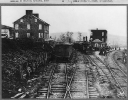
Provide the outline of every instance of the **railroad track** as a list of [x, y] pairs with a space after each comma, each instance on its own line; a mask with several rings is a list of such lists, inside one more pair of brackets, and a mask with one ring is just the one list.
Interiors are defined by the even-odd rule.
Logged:
[[[54, 98], [73, 98], [71, 99], [80, 98], [97, 98], [99, 95], [95, 87], [93, 87], [93, 81], [94, 83], [93, 77], [94, 77], [92, 73], [93, 73], [89, 68], [89, 66], [86, 66], [86, 65], [82, 59], [80, 59], [78, 60], [83, 62], [77, 62], [77, 64], [69, 63], [59, 63], [51, 73], [50, 76], [48, 83], [47, 82], [48, 86], [45, 89], [45, 91], [42, 91], [43, 90], [43, 89], [39, 89], [37, 98], [45, 98], [49, 99]], [[43, 92], [43, 96], [42, 93], [42, 92]]]
[[107, 66], [115, 80], [116, 82], [117, 80], [116, 84], [117, 83], [120, 90], [119, 96], [120, 95], [121, 95], [125, 97], [127, 97], [127, 77], [126, 73], [122, 70], [120, 66], [119, 67], [113, 56], [115, 55], [112, 55], [111, 58], [106, 57], [108, 58], [105, 60], [109, 63], [108, 64]]
[[[96, 66], [98, 69], [100, 73], [100, 75], [104, 81], [105, 80], [108, 81], [111, 85], [115, 85], [116, 87], [115, 88], [117, 92], [115, 95], [116, 97], [114, 98], [119, 98], [117, 97], [122, 98], [126, 98], [126, 94], [127, 94], [125, 89], [126, 89], [126, 87], [127, 85], [123, 83], [127, 83], [127, 80], [115, 72], [114, 71], [110, 66], [105, 64], [99, 57], [92, 55], [87, 57], [89, 58], [88, 59], [92, 61], [95, 66], [96, 64]], [[123, 88], [124, 86], [125, 88]]]
[[71, 84], [70, 92], [73, 99], [82, 99], [93, 98], [97, 98], [99, 94], [98, 93], [95, 87], [93, 87], [93, 81], [94, 83], [93, 77], [94, 77], [91, 70], [90, 69], [90, 68], [87, 63], [89, 63], [87, 59], [85, 59], [85, 57], [79, 53], [80, 54], [79, 56], [81, 57], [78, 57], [79, 59], [77, 63], [77, 66], [75, 74], [74, 72], [74, 77]]
[[[28, 80], [29, 81], [32, 83], [34, 83], [34, 82], [38, 84], [39, 83], [41, 85], [46, 86], [46, 83], [49, 81], [50, 75], [55, 65], [54, 63], [50, 63], [46, 66], [48, 67], [45, 67], [44, 72], [38, 77], [34, 79]], [[24, 87], [24, 91], [21, 92], [16, 94], [15, 96], [11, 97], [12, 98], [33, 98], [37, 95], [32, 93], [30, 92], [34, 90], [33, 89], [36, 89], [36, 87], [34, 88], [34, 86], [30, 86], [30, 87], [29, 89], [29, 85], [26, 87]], [[37, 82], [38, 81], [40, 82]]]
[[[126, 67], [122, 64], [120, 65], [117, 60], [116, 58], [115, 60], [115, 56], [119, 53], [117, 52], [113, 54], [112, 59], [112, 60], [116, 67], [117, 65], [118, 68], [125, 77], [127, 77], [127, 68], [124, 68]], [[123, 66], [123, 67], [122, 68], [122, 66]]]
[[43, 71], [43, 73], [39, 78], [40, 82], [38, 83], [40, 84], [38, 88], [36, 90], [36, 86], [35, 89], [37, 92], [33, 93], [30, 91], [34, 91], [33, 88], [35, 86], [29, 88], [31, 88], [29, 91], [29, 89], [24, 91], [20, 93], [18, 93], [14, 96], [10, 98], [47, 98], [45, 99], [54, 98], [71, 98], [70, 91], [70, 86], [72, 82], [73, 76], [74, 74], [73, 73], [75, 72], [76, 66], [75, 62], [74, 62], [77, 57], [76, 53], [74, 53], [73, 60], [72, 58], [71, 63], [50, 63], [46, 68], [44, 73]]
[[97, 66], [96, 68], [93, 63], [87, 55], [84, 55], [84, 62], [86, 65], [86, 69], [85, 73], [86, 77], [86, 94], [87, 98], [96, 99], [94, 98], [99, 98], [100, 95], [98, 90], [97, 89], [94, 84], [96, 80], [96, 75], [100, 76], [98, 75], [100, 75], [100, 71], [99, 73]]
[[[71, 98], [70, 91], [70, 85], [74, 74], [73, 74], [75, 70], [75, 66], [73, 69], [73, 65], [72, 65], [65, 63], [60, 63], [56, 65], [52, 71], [48, 82], [47, 85], [47, 86], [40, 88], [38, 92], [38, 96], [35, 97], [38, 98], [45, 98], [49, 99], [53, 98], [51, 99], [56, 98]], [[73, 71], [69, 73], [71, 74], [69, 77], [68, 72], [69, 74], [68, 70], [69, 72], [68, 68], [69, 69]]]
[[[55, 99], [62, 98], [66, 99], [67, 98], [76, 99], [97, 98], [107, 98], [109, 97], [114, 98], [118, 98], [116, 94], [109, 95], [111, 94], [106, 91], [112, 92], [110, 91], [115, 90], [116, 90], [116, 93], [119, 93], [122, 95], [119, 97], [126, 97], [126, 95], [124, 95], [124, 88], [123, 90], [122, 85], [119, 81], [119, 78], [115, 76], [117, 76], [110, 67], [110, 66], [105, 64], [101, 59], [93, 55], [83, 55], [79, 53], [75, 59], [78, 58], [74, 64], [74, 62], [70, 63], [54, 63], [47, 67], [46, 72], [42, 77], [41, 80], [42, 80], [44, 84], [40, 85], [39, 89], [37, 91], [36, 95], [33, 95], [28, 98], [38, 98]], [[14, 98], [24, 98], [27, 93], [21, 93], [17, 96]], [[126, 82], [127, 82], [125, 78], [120, 77], [120, 79]], [[113, 88], [111, 90], [107, 90], [109, 89], [105, 87], [110, 86]], [[106, 94], [104, 95], [103, 93], [105, 92]], [[104, 88], [101, 88], [103, 87], [104, 85]]]
[[[27, 91], [19, 93], [18, 93], [14, 96], [10, 98], [43, 98], [47, 99], [56, 98], [71, 98], [70, 89], [71, 84], [73, 79], [74, 73], [76, 69], [76, 64], [66, 63], [60, 63], [54, 64], [56, 63], [50, 65], [52, 66], [49, 66], [49, 69], [47, 69], [45, 74], [41, 76], [42, 83], [45, 83], [41, 85], [40, 85], [39, 89], [38, 89], [36, 94], [35, 95], [31, 94]], [[29, 97], [26, 96], [29, 95]]]

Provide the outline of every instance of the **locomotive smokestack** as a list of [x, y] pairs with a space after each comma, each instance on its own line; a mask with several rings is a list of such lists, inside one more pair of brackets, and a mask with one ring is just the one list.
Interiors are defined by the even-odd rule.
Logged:
[[87, 35], [86, 37], [86, 42], [87, 40]]

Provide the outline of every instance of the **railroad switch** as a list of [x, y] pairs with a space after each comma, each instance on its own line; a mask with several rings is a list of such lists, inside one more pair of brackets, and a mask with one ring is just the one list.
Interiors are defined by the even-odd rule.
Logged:
[[70, 91], [70, 87], [69, 86], [65, 89], [68, 91]]
[[120, 92], [116, 95], [121, 98], [121, 97], [125, 97], [125, 93], [124, 92]]

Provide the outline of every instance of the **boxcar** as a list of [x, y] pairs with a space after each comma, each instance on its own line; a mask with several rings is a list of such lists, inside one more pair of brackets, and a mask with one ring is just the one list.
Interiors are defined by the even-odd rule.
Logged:
[[66, 43], [62, 44], [56, 44], [53, 51], [53, 54], [56, 61], [70, 61], [71, 58], [73, 53], [73, 49], [72, 44]]

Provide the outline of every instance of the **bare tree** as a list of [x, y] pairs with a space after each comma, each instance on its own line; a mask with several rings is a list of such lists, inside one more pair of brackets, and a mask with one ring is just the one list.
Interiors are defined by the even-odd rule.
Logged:
[[66, 38], [67, 42], [71, 43], [73, 41], [72, 34], [73, 36], [73, 32], [67, 32], [66, 34]]
[[80, 42], [82, 39], [82, 33], [78, 32], [78, 37]]
[[64, 33], [62, 34], [61, 34], [59, 38], [60, 40], [60, 42], [66, 42], [66, 37]]
[[62, 33], [58, 39], [61, 40], [59, 41], [64, 43], [65, 42], [69, 42], [69, 43], [73, 42], [73, 37], [72, 39], [73, 32], [65, 32], [67, 33]]

